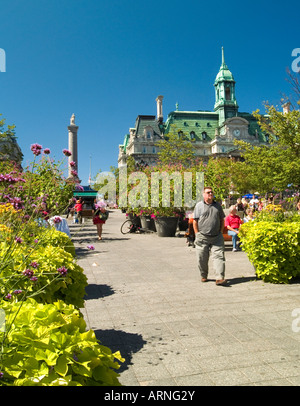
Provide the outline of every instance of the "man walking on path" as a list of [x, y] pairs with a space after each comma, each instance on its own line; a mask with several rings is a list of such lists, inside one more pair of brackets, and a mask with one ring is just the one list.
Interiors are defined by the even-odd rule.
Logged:
[[225, 263], [223, 230], [224, 224], [224, 219], [225, 215], [221, 206], [213, 198], [213, 191], [211, 187], [205, 187], [203, 193], [204, 200], [197, 203], [194, 210], [193, 221], [193, 225], [195, 233], [195, 243], [198, 265], [201, 274], [202, 282], [206, 282], [208, 275], [208, 264], [210, 253], [211, 251], [216, 277], [216, 285], [226, 285], [225, 274]]

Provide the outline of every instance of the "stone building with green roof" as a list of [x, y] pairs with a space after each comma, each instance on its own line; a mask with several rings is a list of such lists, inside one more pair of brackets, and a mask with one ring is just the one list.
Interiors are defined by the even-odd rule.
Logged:
[[180, 111], [176, 104], [176, 110], [169, 113], [165, 122], [163, 121], [162, 108], [162, 102], [163, 96], [158, 96], [156, 100], [157, 104], [157, 116], [151, 116], [139, 115], [136, 120], [135, 127], [129, 129], [129, 134], [125, 135], [124, 143], [119, 148], [118, 166], [126, 165], [127, 156], [132, 156], [136, 162], [145, 164], [154, 165], [158, 158], [157, 154], [159, 148], [156, 144], [161, 139], [175, 126], [179, 135], [183, 133], [193, 142], [196, 148], [196, 155], [206, 160], [211, 156], [218, 157], [240, 157], [240, 152], [234, 144], [236, 139], [245, 141], [254, 145], [262, 144], [268, 144], [268, 135], [262, 132], [254, 116], [249, 113], [240, 113], [235, 94], [235, 81], [233, 76], [225, 62], [224, 51], [222, 47], [222, 62], [214, 83], [215, 91], [215, 102], [213, 111], [198, 110], [194, 111]]

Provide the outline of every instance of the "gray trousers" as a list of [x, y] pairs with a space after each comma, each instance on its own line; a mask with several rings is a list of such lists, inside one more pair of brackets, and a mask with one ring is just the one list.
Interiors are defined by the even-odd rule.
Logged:
[[211, 237], [205, 236], [198, 232], [195, 239], [195, 243], [198, 266], [202, 278], [207, 278], [208, 274], [208, 265], [210, 254], [212, 259], [215, 273], [216, 280], [224, 279], [225, 275], [225, 266], [224, 243], [224, 239], [222, 233], [215, 237]]

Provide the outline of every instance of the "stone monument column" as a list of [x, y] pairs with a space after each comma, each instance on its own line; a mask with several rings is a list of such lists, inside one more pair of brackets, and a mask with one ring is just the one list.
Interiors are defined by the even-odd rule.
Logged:
[[[75, 117], [74, 112], [70, 120], [70, 124], [68, 127], [68, 147], [69, 151], [73, 154], [68, 158], [69, 165], [68, 169], [68, 173], [69, 177], [72, 177], [71, 171], [75, 169], [78, 173], [78, 152], [77, 135], [78, 129], [79, 127], [75, 125]], [[69, 163], [73, 161], [74, 161], [76, 165], [75, 167], [71, 167]]]

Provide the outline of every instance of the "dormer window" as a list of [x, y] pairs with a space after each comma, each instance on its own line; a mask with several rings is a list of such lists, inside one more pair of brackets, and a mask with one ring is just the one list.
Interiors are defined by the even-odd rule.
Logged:
[[190, 137], [193, 141], [195, 138], [195, 132], [193, 131], [191, 132], [190, 133]]
[[147, 140], [151, 140], [153, 137], [153, 131], [152, 127], [148, 126], [146, 127], [145, 127], [144, 131], [144, 135]]
[[202, 139], [205, 140], [207, 139], [207, 133], [206, 132], [202, 132]]

